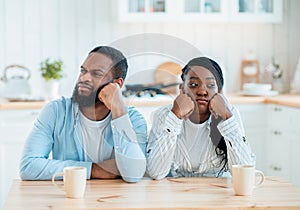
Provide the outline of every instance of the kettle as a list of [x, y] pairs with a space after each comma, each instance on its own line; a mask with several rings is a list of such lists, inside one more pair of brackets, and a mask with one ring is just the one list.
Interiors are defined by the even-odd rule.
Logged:
[[29, 95], [31, 94], [31, 90], [30, 86], [29, 81], [28, 81], [31, 75], [29, 69], [23, 66], [14, 64], [6, 67], [3, 74], [2, 80], [4, 83], [4, 87], [2, 92], [4, 96], [4, 97], [11, 98], [16, 98], [21, 97], [25, 95]]

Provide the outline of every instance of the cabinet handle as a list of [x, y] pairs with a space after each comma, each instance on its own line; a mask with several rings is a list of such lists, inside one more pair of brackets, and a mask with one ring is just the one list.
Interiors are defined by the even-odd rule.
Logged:
[[271, 164], [270, 168], [274, 171], [281, 171], [282, 169], [283, 168], [276, 166], [272, 166]]
[[280, 111], [281, 113], [282, 109], [283, 108], [278, 107], [274, 107], [274, 111]]
[[33, 111], [29, 113], [31, 114], [29, 115], [34, 116], [38, 116], [39, 112], [35, 111]]
[[276, 135], [282, 135], [282, 132], [280, 131], [274, 131], [273, 134]]

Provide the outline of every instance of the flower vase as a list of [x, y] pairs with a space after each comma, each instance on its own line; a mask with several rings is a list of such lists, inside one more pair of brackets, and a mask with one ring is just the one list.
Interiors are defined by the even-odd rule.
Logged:
[[278, 93], [283, 93], [284, 91], [284, 83], [282, 78], [274, 78], [272, 84], [272, 89], [276, 91], [278, 91]]
[[44, 86], [45, 89], [44, 90], [45, 95], [46, 99], [51, 100], [59, 98], [59, 81], [51, 79], [49, 81], [45, 81]]

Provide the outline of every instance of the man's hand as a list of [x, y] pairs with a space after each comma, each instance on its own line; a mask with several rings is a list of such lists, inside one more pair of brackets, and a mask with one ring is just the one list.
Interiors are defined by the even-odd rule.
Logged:
[[120, 87], [117, 83], [109, 83], [102, 89], [98, 95], [100, 101], [102, 101], [108, 109], [110, 109], [112, 113], [112, 119], [115, 119], [126, 114], [127, 112], [126, 106], [124, 101]]
[[210, 100], [209, 105], [209, 109], [210, 111], [216, 119], [219, 115], [224, 121], [232, 116], [232, 114], [228, 107], [228, 102], [224, 95], [219, 93], [216, 93]]
[[188, 95], [181, 92], [176, 98], [173, 103], [173, 106], [171, 110], [179, 119], [188, 119], [188, 118], [192, 113], [194, 109], [195, 105], [191, 98]]
[[109, 159], [111, 160], [107, 160], [100, 163], [93, 163], [92, 166], [91, 179], [95, 178], [102, 179], [115, 179], [120, 177], [120, 176], [116, 163], [115, 159]]

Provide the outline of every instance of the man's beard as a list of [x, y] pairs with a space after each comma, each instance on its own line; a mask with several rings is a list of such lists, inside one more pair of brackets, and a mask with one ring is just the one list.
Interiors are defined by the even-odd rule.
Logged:
[[78, 103], [79, 106], [82, 107], [88, 107], [95, 106], [93, 105], [104, 103], [99, 100], [98, 95], [102, 88], [100, 88], [96, 91], [92, 91], [89, 96], [80, 95], [78, 91], [78, 84], [76, 84], [76, 85], [73, 92], [72, 99], [73, 102]]

